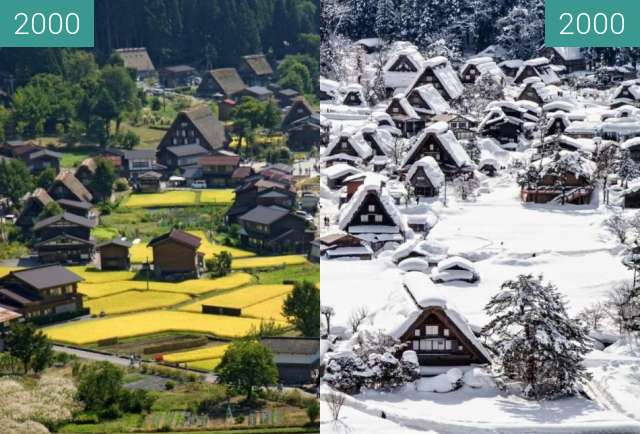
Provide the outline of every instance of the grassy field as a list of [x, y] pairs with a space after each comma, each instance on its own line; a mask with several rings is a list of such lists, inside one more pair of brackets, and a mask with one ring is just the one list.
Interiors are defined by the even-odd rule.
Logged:
[[140, 336], [173, 331], [196, 332], [210, 334], [218, 337], [231, 339], [244, 336], [253, 328], [259, 327], [261, 321], [257, 319], [199, 314], [187, 312], [167, 311], [153, 311], [95, 320], [69, 323], [62, 325], [49, 327], [44, 329], [45, 334], [54, 341], [64, 342], [79, 345], [84, 345], [106, 339]]
[[301, 281], [306, 280], [314, 282], [320, 282], [320, 268], [318, 264], [307, 262], [307, 263], [300, 265], [285, 266], [272, 270], [257, 272], [256, 277], [259, 284], [279, 284], [285, 281]]
[[163, 356], [163, 360], [167, 362], [176, 363], [191, 362], [205, 360], [218, 359], [222, 357], [227, 349], [228, 345], [218, 345], [215, 346], [199, 349], [168, 354]]
[[222, 359], [221, 357], [219, 358], [207, 359], [203, 360], [199, 360], [186, 363], [187, 368], [192, 369], [204, 371], [213, 371], [220, 363]]
[[275, 256], [265, 257], [245, 258], [232, 261], [232, 269], [252, 269], [269, 268], [287, 265], [300, 265], [308, 262], [305, 256], [301, 255], [287, 255], [283, 256]]
[[66, 268], [83, 278], [85, 283], [100, 283], [120, 281], [133, 279], [136, 275], [136, 273], [132, 271], [102, 271], [95, 268], [83, 266], [72, 266]]
[[234, 199], [234, 191], [231, 189], [211, 189], [209, 190], [175, 190], [158, 193], [140, 194], [133, 194], [123, 201], [122, 206], [125, 208], [149, 208], [172, 207], [184, 207], [195, 206], [200, 204], [215, 205], [228, 205], [232, 203]]
[[294, 288], [290, 285], [250, 285], [233, 291], [203, 299], [186, 305], [180, 308], [180, 310], [192, 312], [202, 312], [202, 305], [209, 305], [236, 308], [244, 308], [290, 292]]
[[92, 314], [99, 314], [104, 313], [108, 315], [162, 308], [172, 306], [186, 301], [190, 299], [189, 295], [170, 292], [144, 291], [135, 291], [135, 290], [120, 293], [113, 295], [86, 301], [83, 306], [90, 308]]
[[[199, 279], [189, 280], [177, 283], [149, 281], [149, 290], [157, 292], [165, 292], [190, 295], [196, 295], [218, 290], [226, 290], [246, 285], [252, 281], [252, 275], [240, 272], [231, 274], [218, 279]], [[97, 283], [80, 283], [78, 291], [91, 299], [98, 298], [133, 290], [146, 290], [148, 283], [144, 280], [116, 280]]]

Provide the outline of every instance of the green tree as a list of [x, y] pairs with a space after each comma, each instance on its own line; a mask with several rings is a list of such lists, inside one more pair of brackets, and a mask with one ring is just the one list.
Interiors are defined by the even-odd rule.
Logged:
[[41, 172], [38, 176], [36, 180], [36, 186], [44, 189], [48, 190], [54, 180], [56, 176], [56, 170], [53, 168], [47, 168]]
[[244, 339], [242, 340], [234, 341], [227, 349], [217, 369], [220, 381], [234, 388], [240, 392], [246, 394], [247, 401], [251, 402], [253, 398], [254, 387], [263, 387], [275, 384], [278, 379], [278, 373], [273, 354], [264, 346], [258, 341], [254, 339]]
[[263, 127], [272, 132], [278, 129], [282, 120], [282, 116], [277, 104], [274, 99], [270, 99], [265, 106], [262, 115], [261, 123]]
[[116, 172], [112, 162], [103, 158], [99, 158], [96, 163], [96, 168], [95, 173], [90, 183], [90, 188], [97, 200], [102, 201], [106, 200], [110, 197], [113, 190], [113, 185], [117, 178]]
[[320, 291], [314, 283], [309, 281], [303, 281], [301, 282], [296, 282], [292, 291], [286, 298], [283, 305], [282, 313], [304, 336], [313, 337], [319, 336], [320, 326]]
[[77, 388], [77, 399], [85, 403], [85, 411], [97, 414], [99, 417], [108, 419], [118, 417], [121, 413], [120, 407], [123, 379], [123, 370], [108, 362], [99, 362], [99, 363], [85, 366], [78, 375]]
[[316, 421], [320, 414], [320, 408], [319, 403], [317, 400], [313, 400], [308, 403], [306, 411], [307, 411], [307, 415], [309, 419], [309, 423], [313, 424]]
[[117, 147], [130, 150], [134, 148], [140, 144], [140, 138], [135, 132], [128, 130], [124, 131], [118, 132], [112, 136], [111, 142]]
[[71, 83], [79, 83], [83, 81], [97, 76], [98, 72], [98, 66], [92, 53], [82, 50], [68, 50], [63, 53], [63, 68], [65, 81], [66, 80]]
[[0, 195], [2, 195], [10, 198], [14, 204], [18, 204], [21, 198], [27, 193], [33, 190], [34, 186], [33, 179], [27, 167], [22, 161], [16, 160], [4, 160], [0, 162]]
[[113, 104], [113, 116], [109, 117], [101, 116], [106, 120], [116, 120], [116, 131], [119, 131], [120, 125], [125, 113], [139, 110], [139, 101], [135, 82], [125, 68], [120, 66], [107, 65], [102, 70], [100, 76], [100, 86], [109, 97]]
[[232, 256], [228, 251], [224, 250], [217, 255], [214, 255], [213, 259], [209, 260], [207, 265], [213, 277], [222, 277], [227, 275], [231, 272]]
[[52, 347], [47, 338], [41, 331], [37, 330], [33, 324], [29, 323], [24, 324], [20, 323], [13, 326], [5, 339], [5, 343], [6, 351], [12, 356], [21, 361], [25, 375], [31, 370], [35, 372], [40, 372], [50, 365], [53, 357]]

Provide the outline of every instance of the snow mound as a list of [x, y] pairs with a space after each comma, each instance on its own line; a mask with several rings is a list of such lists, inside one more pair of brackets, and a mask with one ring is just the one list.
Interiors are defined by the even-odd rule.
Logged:
[[457, 368], [453, 368], [443, 374], [433, 377], [422, 378], [416, 382], [416, 390], [420, 392], [426, 392], [445, 393], [453, 391], [459, 388], [461, 380], [463, 376], [461, 370]]
[[420, 258], [410, 258], [402, 261], [397, 265], [402, 271], [409, 272], [414, 272], [428, 273], [430, 267], [428, 261]]

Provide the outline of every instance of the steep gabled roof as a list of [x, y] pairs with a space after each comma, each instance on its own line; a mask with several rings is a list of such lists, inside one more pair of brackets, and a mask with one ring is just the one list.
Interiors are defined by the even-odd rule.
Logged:
[[10, 272], [10, 275], [36, 289], [44, 289], [58, 286], [71, 284], [79, 282], [83, 280], [80, 276], [59, 265], [50, 265], [44, 266]]
[[235, 68], [220, 68], [218, 69], [211, 70], [206, 73], [210, 78], [214, 80], [223, 91], [225, 95], [233, 95], [245, 89], [247, 87]]
[[238, 218], [241, 220], [261, 224], [269, 225], [281, 219], [289, 214], [290, 210], [275, 206], [268, 207], [259, 205]]
[[173, 229], [169, 232], [159, 236], [151, 240], [148, 244], [149, 247], [152, 247], [165, 240], [170, 240], [187, 246], [196, 249], [200, 247], [201, 242], [201, 238], [178, 229]]
[[273, 70], [266, 57], [264, 54], [255, 54], [251, 55], [246, 55], [241, 57], [244, 62], [255, 75], [260, 76], [268, 75], [273, 74]]
[[444, 183], [445, 177], [438, 164], [433, 157], [427, 156], [420, 159], [413, 163], [409, 170], [407, 174], [407, 180], [411, 180], [417, 171], [418, 169], [422, 169], [429, 180], [433, 187], [438, 188]]
[[55, 188], [56, 183], [61, 183], [78, 198], [86, 201], [91, 202], [93, 198], [92, 194], [88, 191], [84, 185], [79, 181], [71, 171], [64, 170], [56, 177], [49, 191]]
[[122, 247], [129, 248], [132, 246], [132, 243], [122, 238], [117, 238], [104, 242], [97, 245], [97, 248], [100, 248], [111, 245], [114, 245]]
[[202, 105], [182, 112], [192, 123], [213, 149], [218, 149], [224, 146], [226, 139], [224, 126], [217, 117], [215, 117], [208, 106]]
[[66, 221], [73, 224], [87, 228], [91, 228], [95, 227], [95, 223], [88, 219], [68, 212], [64, 212], [64, 213], [46, 218], [39, 221], [34, 225], [33, 230], [37, 231], [52, 224], [62, 220]]
[[148, 72], [155, 71], [155, 68], [145, 47], [141, 47], [139, 48], [123, 48], [115, 50], [124, 61], [124, 66], [127, 68], [133, 69], [139, 72]]
[[186, 144], [188, 145], [171, 146], [166, 148], [167, 151], [177, 157], [185, 157], [190, 156], [207, 154], [209, 151], [201, 146], [197, 144]]

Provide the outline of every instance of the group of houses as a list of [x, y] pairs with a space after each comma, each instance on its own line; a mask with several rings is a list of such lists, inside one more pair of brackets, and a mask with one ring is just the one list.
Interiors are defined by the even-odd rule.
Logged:
[[[283, 88], [273, 81], [274, 71], [265, 54], [252, 54], [241, 56], [237, 66], [212, 69], [201, 73], [190, 65], [172, 65], [156, 71], [146, 48], [128, 48], [115, 50], [123, 60], [126, 67], [134, 71], [139, 79], [156, 76], [165, 88], [174, 88], [188, 86], [198, 83], [196, 94], [199, 98], [212, 99], [217, 103], [220, 122], [231, 120], [232, 110], [241, 98], [247, 96], [263, 101], [274, 100], [285, 113], [285, 118], [295, 105], [299, 105], [301, 100], [310, 108], [300, 93], [294, 89]], [[319, 127], [319, 116], [311, 109], [309, 115], [296, 117], [297, 123], [285, 122], [282, 126], [283, 131], [288, 137], [288, 145], [295, 151], [309, 151], [318, 145]], [[172, 159], [194, 157], [198, 149], [191, 149], [188, 156], [172, 155]]]

